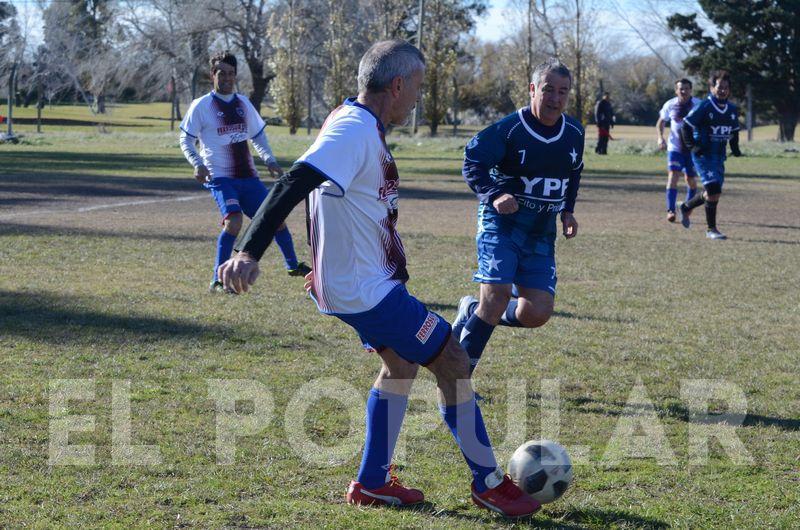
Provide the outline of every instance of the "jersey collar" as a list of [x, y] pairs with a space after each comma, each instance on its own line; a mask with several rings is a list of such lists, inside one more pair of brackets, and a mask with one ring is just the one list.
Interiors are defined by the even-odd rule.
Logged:
[[225, 100], [222, 96], [218, 95], [215, 91], [211, 90], [211, 96], [219, 100], [223, 103], [231, 104], [236, 98], [236, 94], [235, 92], [230, 95], [232, 96], [230, 100]]
[[352, 106], [360, 108], [365, 110], [374, 117], [377, 123], [378, 128], [381, 133], [385, 133], [385, 128], [382, 122], [374, 112], [368, 107], [358, 102], [355, 97], [346, 98], [342, 105], [348, 106]]
[[555, 124], [552, 128], [545, 126], [536, 120], [529, 107], [524, 107], [517, 111], [521, 122], [529, 133], [535, 138], [541, 142], [546, 143], [551, 143], [557, 141], [563, 134], [566, 122], [566, 119], [563, 113], [560, 118], [561, 123], [559, 131], [555, 135], [548, 138], [536, 132], [536, 128], [548, 128], [553, 129], [559, 126]]
[[718, 100], [712, 96], [710, 94], [709, 96], [709, 100], [714, 108], [718, 112], [722, 114], [726, 113], [728, 107], [727, 100], [724, 101], [724, 105], [721, 109], [717, 104]]

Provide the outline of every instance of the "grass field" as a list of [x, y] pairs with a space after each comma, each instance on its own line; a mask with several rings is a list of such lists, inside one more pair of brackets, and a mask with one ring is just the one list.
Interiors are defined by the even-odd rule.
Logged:
[[[277, 250], [269, 249], [255, 291], [240, 297], [207, 294], [218, 217], [211, 199], [196, 184], [163, 120], [155, 127], [54, 127], [41, 136], [28, 132], [19, 145], [0, 145], [0, 526], [9, 527], [450, 528], [699, 528], [790, 528], [800, 526], [800, 179], [800, 156], [767, 142], [742, 146], [748, 157], [730, 160], [718, 224], [731, 240], [711, 243], [703, 237], [701, 211], [689, 231], [663, 220], [663, 156], [626, 153], [627, 146], [650, 138], [651, 130], [630, 130], [605, 158], [588, 153], [576, 215], [581, 224], [578, 238], [558, 243], [559, 284], [555, 316], [540, 330], [498, 329], [475, 376], [475, 388], [488, 398], [482, 409], [502, 462], [522, 441], [547, 436], [564, 444], [576, 460], [575, 481], [565, 497], [530, 519], [508, 523], [470, 504], [468, 472], [433, 404], [433, 379], [426, 373], [418, 380], [397, 459], [403, 481], [424, 490], [429, 503], [415, 510], [356, 508], [343, 504], [344, 489], [358, 466], [365, 395], [379, 367], [378, 359], [362, 352], [353, 332], [337, 319], [321, 316], [305, 296], [301, 280], [284, 275]], [[459, 176], [464, 138], [417, 139], [393, 134], [391, 141], [401, 174], [400, 230], [410, 262], [410, 291], [450, 319], [461, 296], [477, 292], [470, 279], [474, 266], [475, 200]], [[711, 439], [704, 459], [695, 438], [705, 419], [690, 398], [714, 389], [709, 406], [711, 428], [726, 417], [733, 425], [722, 443]], [[312, 139], [273, 127], [270, 140], [284, 167], [300, 154]], [[90, 462], [64, 466], [58, 442], [95, 447]], [[236, 438], [233, 454], [216, 449], [227, 417], [252, 433]], [[130, 444], [155, 446], [157, 463], [125, 456], [126, 435]], [[308, 258], [301, 210], [289, 218], [301, 258]], [[212, 391], [216, 380], [229, 380], [231, 401], [223, 406]], [[131, 124], [144, 123], [153, 106], [125, 109]], [[70, 388], [78, 393], [62, 407], [58, 399]], [[64, 421], [75, 429], [64, 439]]]

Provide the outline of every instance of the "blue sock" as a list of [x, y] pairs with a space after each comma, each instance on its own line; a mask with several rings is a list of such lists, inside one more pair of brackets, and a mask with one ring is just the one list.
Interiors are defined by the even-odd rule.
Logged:
[[276, 232], [274, 238], [284, 256], [285, 263], [287, 269], [295, 269], [298, 265], [297, 257], [296, 257], [291, 234], [288, 227]]
[[366, 410], [366, 440], [362, 459], [358, 474], [357, 479], [366, 489], [373, 489], [381, 487], [388, 482], [389, 466], [407, 407], [408, 396], [395, 394], [372, 388], [367, 401]]
[[236, 238], [235, 236], [224, 230], [223, 230], [218, 237], [217, 246], [217, 250], [213, 275], [213, 280], [218, 282], [218, 273], [217, 273], [219, 266], [230, 258]]
[[473, 396], [469, 401], [459, 404], [445, 407], [440, 404], [440, 411], [459, 447], [472, 473], [475, 483], [475, 489], [480, 493], [487, 489], [485, 482], [486, 477], [497, 470], [497, 463], [480, 410]]
[[666, 203], [667, 211], [676, 211], [677, 188], [666, 188]]
[[687, 187], [686, 202], [690, 201], [696, 194], [697, 193], [697, 189], [695, 188], [691, 188]]
[[474, 313], [470, 317], [465, 325], [461, 335], [461, 344], [468, 354], [470, 361], [470, 374], [474, 371], [487, 344], [495, 327], [485, 322]]
[[502, 316], [500, 320], [499, 325], [511, 327], [522, 327], [522, 325], [516, 317], [516, 311], [518, 304], [518, 299], [511, 299], [508, 305], [506, 310]]

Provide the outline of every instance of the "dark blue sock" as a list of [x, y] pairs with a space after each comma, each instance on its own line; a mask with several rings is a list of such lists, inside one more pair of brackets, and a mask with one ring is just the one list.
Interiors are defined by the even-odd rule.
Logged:
[[696, 194], [697, 193], [697, 189], [695, 188], [691, 188], [687, 187], [686, 202], [690, 201]]
[[516, 311], [518, 304], [518, 299], [511, 299], [508, 305], [506, 310], [502, 316], [500, 320], [499, 325], [511, 327], [522, 327], [522, 325], [516, 317]]
[[363, 455], [357, 478], [358, 482], [368, 489], [379, 488], [388, 482], [389, 467], [408, 403], [408, 396], [395, 394], [372, 388], [367, 401], [366, 410], [366, 438]]
[[475, 488], [479, 493], [487, 489], [485, 482], [487, 476], [494, 472], [498, 467], [495, 457], [482, 416], [481, 412], [473, 396], [469, 401], [456, 405], [444, 407], [440, 405], [440, 411], [463, 455], [472, 473], [475, 483]]
[[288, 269], [295, 269], [298, 265], [297, 257], [296, 257], [291, 234], [288, 227], [276, 232], [274, 238], [284, 256], [286, 267]]
[[487, 344], [495, 327], [485, 322], [477, 316], [474, 312], [470, 317], [465, 325], [461, 335], [461, 344], [468, 354], [470, 361], [470, 374], [474, 371]]
[[676, 201], [678, 192], [676, 188], [666, 188], [666, 205], [667, 211], [676, 211]]
[[218, 282], [218, 270], [219, 266], [230, 258], [236, 238], [235, 236], [224, 230], [223, 230], [218, 237], [217, 246], [217, 250], [213, 275], [213, 280]]

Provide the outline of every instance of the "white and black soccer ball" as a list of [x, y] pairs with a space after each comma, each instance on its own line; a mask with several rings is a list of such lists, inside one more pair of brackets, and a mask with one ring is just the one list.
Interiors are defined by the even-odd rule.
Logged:
[[509, 462], [508, 471], [513, 481], [528, 494], [536, 500], [543, 504], [553, 502], [562, 496], [567, 489], [573, 478], [573, 471], [571, 461], [565, 448], [557, 443], [549, 440], [533, 440], [525, 443], [514, 452]]

